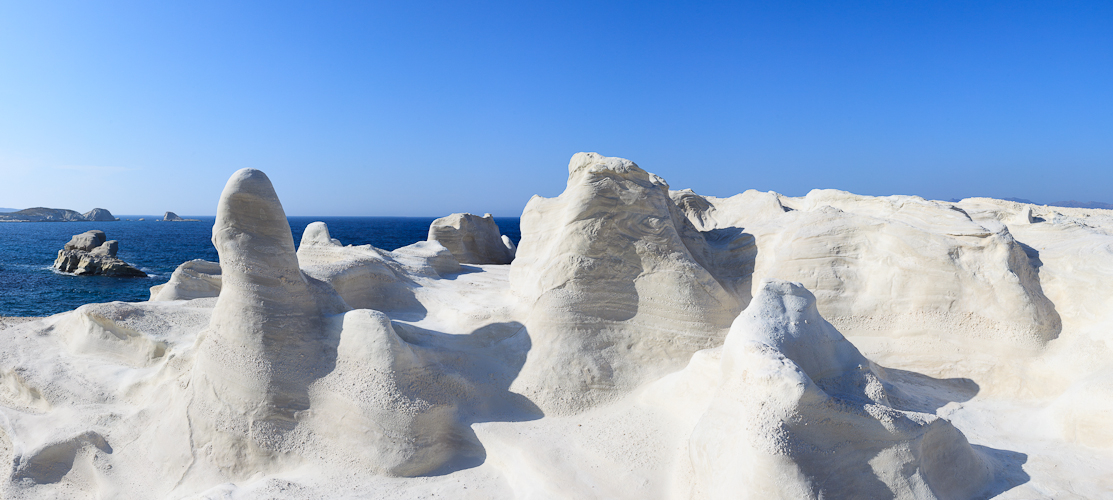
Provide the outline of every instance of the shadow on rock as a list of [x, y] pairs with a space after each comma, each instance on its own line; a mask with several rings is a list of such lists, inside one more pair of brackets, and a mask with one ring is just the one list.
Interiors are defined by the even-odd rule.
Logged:
[[973, 398], [980, 390], [979, 385], [969, 378], [938, 379], [919, 373], [892, 368], [884, 368], [877, 366], [879, 373], [886, 382], [885, 388], [894, 406], [901, 409], [933, 414], [940, 408], [951, 402], [964, 402]]
[[995, 480], [978, 498], [993, 498], [1011, 489], [1028, 482], [1031, 478], [1022, 468], [1029, 458], [1026, 454], [1007, 450], [997, 449], [979, 445], [970, 445], [986, 459], [995, 462], [997, 466]]
[[452, 459], [426, 475], [437, 476], [481, 465], [486, 459], [486, 452], [471, 428], [471, 424], [485, 422], [514, 422], [535, 420], [544, 416], [542, 410], [526, 397], [509, 390], [510, 384], [517, 378], [532, 344], [528, 331], [523, 324], [514, 321], [488, 324], [466, 335], [448, 334], [394, 321], [393, 326], [398, 336], [412, 346], [427, 363], [436, 365], [448, 375], [464, 381], [468, 391], [457, 403], [457, 417], [459, 437], [458, 452]]

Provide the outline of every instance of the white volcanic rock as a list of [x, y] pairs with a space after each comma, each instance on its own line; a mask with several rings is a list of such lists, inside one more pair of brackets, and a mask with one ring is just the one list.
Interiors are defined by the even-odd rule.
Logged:
[[[568, 188], [558, 199], [532, 199], [523, 215], [521, 252], [512, 265], [462, 265], [445, 246], [430, 240], [389, 252], [368, 246], [342, 246], [320, 222], [308, 226], [296, 254], [286, 218], [269, 182], [260, 171], [238, 171], [222, 196], [214, 238], [222, 263], [185, 262], [148, 302], [92, 304], [33, 322], [0, 318], [0, 462], [0, 499], [74, 498], [628, 498], [632, 499], [773, 498], [1105, 498], [1113, 489], [1113, 437], [1109, 434], [1113, 348], [1113, 211], [1043, 207], [981, 198], [946, 204], [909, 197], [872, 198], [824, 190], [799, 199], [752, 191], [721, 199], [675, 190], [629, 161], [581, 153], [571, 161]], [[773, 274], [818, 287], [814, 296], [796, 283], [752, 281]]]
[[202, 298], [217, 297], [221, 289], [221, 269], [218, 263], [195, 259], [179, 265], [172, 274], [170, 279], [167, 283], [151, 287], [151, 294], [150, 301], [187, 300]]
[[[521, 221], [522, 238], [511, 271], [512, 289], [527, 312], [526, 324], [534, 344], [527, 362], [513, 388], [534, 399], [543, 409], [560, 413], [580, 411], [590, 405], [615, 398], [642, 383], [684, 366], [693, 352], [720, 344], [727, 328], [748, 299], [748, 248], [753, 240], [739, 231], [710, 235], [695, 230], [669, 197], [667, 183], [626, 159], [604, 157], [594, 153], [579, 153], [570, 160], [568, 186], [558, 198], [546, 199], [536, 196], [526, 205]], [[724, 270], [719, 277], [709, 271]]]
[[[748, 192], [728, 199], [705, 197], [702, 206], [689, 201], [688, 218], [706, 227], [744, 227], [757, 238], [757, 255], [754, 274], [757, 279], [781, 279], [801, 282], [819, 297], [819, 311], [849, 336], [884, 336], [892, 357], [919, 356], [940, 350], [923, 351], [922, 342], [970, 345], [1032, 353], [1057, 336], [1062, 326], [1055, 308], [1042, 291], [1039, 276], [1024, 249], [1003, 224], [985, 226], [954, 205], [905, 196], [874, 198], [830, 190], [817, 190], [802, 198], [785, 198], [773, 193]], [[925, 365], [938, 365], [940, 358], [925, 360]]]
[[395, 254], [369, 245], [355, 246], [343, 246], [341, 242], [331, 237], [326, 224], [322, 222], [314, 222], [307, 226], [296, 254], [303, 271], [309, 276], [326, 283], [335, 289], [350, 307], [395, 311], [420, 311], [424, 309], [416, 299], [413, 289], [417, 286], [410, 277], [410, 273], [438, 276], [441, 271], [459, 272], [459, 265], [447, 250], [434, 244], [425, 246], [424, 253], [416, 246], [402, 253], [404, 263], [397, 260]]
[[467, 213], [457, 213], [436, 219], [430, 226], [427, 241], [436, 242], [447, 248], [461, 264], [509, 264], [514, 258], [515, 247], [508, 239], [501, 235], [498, 227], [489, 213], [482, 217]]
[[993, 463], [981, 456], [952, 424], [934, 415], [897, 409], [890, 401], [882, 379], [860, 352], [817, 313], [814, 296], [797, 283], [775, 281], [762, 283], [753, 301], [734, 323], [723, 347], [721, 377], [715, 396], [693, 432], [690, 447], [696, 475], [694, 497], [709, 498], [973, 498], [993, 481]]
[[208, 330], [202, 337], [191, 373], [189, 415], [195, 426], [194, 447], [213, 447], [213, 461], [219, 469], [234, 471], [250, 463], [251, 468], [263, 467], [291, 450], [297, 412], [309, 410], [308, 385], [328, 372], [322, 362], [331, 357], [321, 312], [340, 313], [342, 305], [328, 303], [326, 296], [320, 306], [309, 281], [300, 271], [288, 222], [266, 174], [257, 170], [245, 169], [236, 172], [229, 180], [220, 199], [212, 239], [220, 257], [221, 289]]

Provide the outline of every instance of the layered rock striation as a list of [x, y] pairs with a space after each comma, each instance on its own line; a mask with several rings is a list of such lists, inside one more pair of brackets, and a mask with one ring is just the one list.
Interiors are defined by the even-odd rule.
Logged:
[[754, 238], [736, 229], [702, 233], [693, 226], [669, 196], [668, 186], [662, 178], [643, 170], [627, 159], [605, 157], [594, 153], [579, 153], [570, 160], [567, 188], [558, 198], [532, 197], [521, 218], [522, 237], [510, 274], [512, 292], [517, 296], [535, 345], [514, 388], [534, 399], [546, 412], [571, 413], [618, 397], [642, 383], [682, 367], [695, 351], [719, 345], [731, 322], [748, 301]]

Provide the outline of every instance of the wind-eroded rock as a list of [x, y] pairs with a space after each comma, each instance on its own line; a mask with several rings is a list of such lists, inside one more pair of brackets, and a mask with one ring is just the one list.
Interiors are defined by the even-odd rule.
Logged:
[[994, 463], [972, 448], [963, 435], [949, 422], [931, 414], [900, 410], [891, 402], [882, 377], [865, 357], [817, 312], [815, 297], [798, 283], [775, 281], [762, 283], [751, 304], [735, 321], [723, 347], [721, 377], [715, 396], [693, 432], [690, 444], [696, 479], [694, 495], [700, 498], [974, 498], [994, 479]]
[[578, 153], [570, 161], [567, 189], [557, 198], [547, 199], [536, 196], [526, 205], [521, 221], [522, 238], [510, 274], [512, 289], [528, 314], [526, 323], [535, 344], [514, 388], [529, 396], [547, 411], [573, 412], [616, 397], [643, 382], [683, 366], [693, 352], [720, 344], [728, 326], [749, 298], [749, 271], [752, 267], [753, 238], [739, 231], [725, 230], [716, 234], [697, 232], [669, 197], [668, 185], [659, 177], [643, 170], [629, 160], [604, 157], [594, 153]]
[[461, 264], [508, 264], [514, 259], [516, 247], [507, 237], [501, 235], [498, 227], [491, 215], [487, 213], [482, 217], [468, 213], [458, 213], [437, 219], [430, 225], [427, 241], [439, 243], [449, 250]]
[[[189, 416], [194, 430], [191, 447], [210, 450], [210, 461], [199, 469], [212, 468], [227, 477], [245, 477], [259, 470], [275, 470], [316, 457], [360, 463], [366, 469], [385, 474], [408, 475], [425, 473], [450, 459], [458, 445], [453, 399], [445, 394], [461, 393], [448, 378], [434, 369], [397, 336], [384, 314], [367, 310], [352, 311], [333, 287], [302, 272], [285, 214], [267, 176], [258, 170], [246, 169], [234, 173], [221, 196], [212, 238], [220, 256], [221, 288], [209, 328], [203, 335], [190, 376]], [[328, 236], [327, 227], [319, 223], [306, 231], [302, 252], [312, 252], [318, 244], [342, 258], [345, 249]]]

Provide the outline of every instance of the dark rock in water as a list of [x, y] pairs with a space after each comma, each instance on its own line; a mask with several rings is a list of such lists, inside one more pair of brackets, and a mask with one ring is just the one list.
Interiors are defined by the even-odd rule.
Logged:
[[72, 210], [35, 207], [7, 213], [0, 213], [0, 221], [35, 222], [93, 221], [113, 221], [117, 220], [107, 209], [96, 208], [84, 214]]
[[118, 244], [117, 240], [106, 240], [105, 232], [98, 230], [91, 230], [81, 234], [74, 235], [59, 253], [53, 266], [60, 271], [80, 275], [96, 275], [126, 277], [147, 277], [144, 272], [117, 258]]
[[200, 219], [186, 219], [182, 218], [173, 212], [167, 211], [164, 215], [163, 221], [182, 222], [196, 222]]

